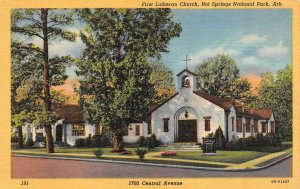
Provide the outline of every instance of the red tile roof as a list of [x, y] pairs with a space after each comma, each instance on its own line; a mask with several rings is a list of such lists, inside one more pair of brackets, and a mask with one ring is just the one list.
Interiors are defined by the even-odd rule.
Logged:
[[268, 108], [266, 109], [253, 109], [253, 113], [261, 117], [261, 118], [269, 120], [271, 118], [273, 111], [272, 113], [272, 109]]
[[209, 101], [218, 106], [226, 110], [229, 110], [234, 103], [240, 103], [237, 101], [235, 101], [231, 99], [227, 98], [222, 98], [215, 96], [209, 94], [202, 91], [194, 91], [194, 93]]

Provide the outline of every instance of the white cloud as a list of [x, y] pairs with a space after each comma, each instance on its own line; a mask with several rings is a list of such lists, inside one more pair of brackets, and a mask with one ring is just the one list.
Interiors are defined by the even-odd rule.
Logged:
[[258, 53], [260, 57], [270, 59], [277, 59], [288, 53], [288, 48], [283, 46], [283, 42], [281, 41], [275, 46], [265, 46], [257, 50], [257, 54]]
[[254, 65], [258, 63], [259, 63], [259, 59], [254, 56], [249, 56], [242, 58], [241, 61], [243, 64], [247, 64]]
[[[81, 51], [84, 49], [85, 45], [84, 45], [79, 37], [77, 37], [75, 42], [70, 42], [65, 40], [59, 41], [50, 42], [49, 49], [49, 55], [50, 57], [57, 56], [61, 56], [70, 55], [73, 57], [78, 57], [81, 55]], [[43, 40], [37, 37], [33, 37], [31, 42], [37, 45], [38, 47], [43, 48]], [[74, 32], [78, 34], [80, 30], [76, 28], [68, 28], [68, 31]]]
[[240, 40], [240, 42], [245, 43], [243, 44], [250, 45], [259, 43], [263, 43], [266, 40], [267, 36], [260, 36], [256, 34], [247, 34], [249, 35], [244, 35]]
[[222, 46], [215, 49], [208, 48], [201, 50], [195, 54], [190, 57], [191, 59], [191, 64], [197, 64], [214, 56], [218, 54], [223, 54], [228, 55], [234, 58], [240, 54], [240, 52], [238, 50], [234, 49], [226, 49]]
[[59, 56], [70, 55], [73, 57], [78, 57], [81, 55], [81, 51], [84, 49], [85, 45], [78, 39], [74, 42], [65, 41], [61, 41], [58, 43], [54, 44], [50, 46], [49, 47], [49, 53], [51, 57], [55, 56]]

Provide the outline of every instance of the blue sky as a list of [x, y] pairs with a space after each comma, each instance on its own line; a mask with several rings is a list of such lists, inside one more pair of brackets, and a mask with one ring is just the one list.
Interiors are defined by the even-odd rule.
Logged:
[[[185, 68], [185, 64], [182, 60], [187, 56], [192, 59], [189, 63], [189, 69], [193, 70], [195, 66], [208, 58], [220, 53], [229, 55], [235, 60], [240, 70], [241, 75], [250, 79], [268, 71], [275, 72], [291, 62], [291, 10], [287, 9], [252, 9], [236, 10], [232, 9], [222, 10], [199, 10], [173, 10], [174, 20], [180, 23], [183, 29], [180, 37], [172, 39], [168, 47], [170, 53], [163, 53], [162, 58], [163, 62], [173, 71], [174, 76], [183, 69]], [[68, 54], [74, 57], [79, 57], [84, 46], [78, 37], [76, 42], [57, 41], [49, 48], [50, 56]], [[76, 25], [68, 29], [77, 33], [82, 25], [76, 22]], [[71, 77], [75, 76], [72, 68], [67, 71]], [[31, 39], [40, 46], [42, 42], [37, 39]]]
[[169, 46], [170, 53], [162, 55], [164, 62], [176, 73], [181, 71], [186, 66], [183, 60], [186, 53], [192, 59], [189, 64], [189, 69], [194, 69], [196, 64], [200, 63], [204, 60], [218, 53], [227, 54], [235, 59], [240, 71], [241, 75], [259, 75], [264, 72], [268, 71], [275, 72], [291, 62], [291, 11], [287, 9], [259, 10], [251, 10], [174, 10], [174, 19], [182, 25], [183, 30], [180, 37], [172, 40]]

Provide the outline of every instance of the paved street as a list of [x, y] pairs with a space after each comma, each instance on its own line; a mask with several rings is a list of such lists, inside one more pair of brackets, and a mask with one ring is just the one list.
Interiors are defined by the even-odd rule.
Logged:
[[37, 158], [19, 157], [12, 156], [12, 178], [141, 178], [145, 177], [149, 178], [174, 177], [290, 177], [292, 174], [292, 158], [289, 158], [280, 163], [266, 169], [258, 171], [244, 172], [235, 172], [213, 171], [198, 170], [178, 168], [161, 167], [125, 164], [95, 162], [91, 162], [68, 160], [46, 159]]

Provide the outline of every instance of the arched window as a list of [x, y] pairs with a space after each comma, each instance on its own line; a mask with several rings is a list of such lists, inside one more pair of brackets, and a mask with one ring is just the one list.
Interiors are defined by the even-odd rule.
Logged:
[[190, 78], [186, 75], [187, 76], [183, 76], [182, 79], [182, 87], [190, 87]]

